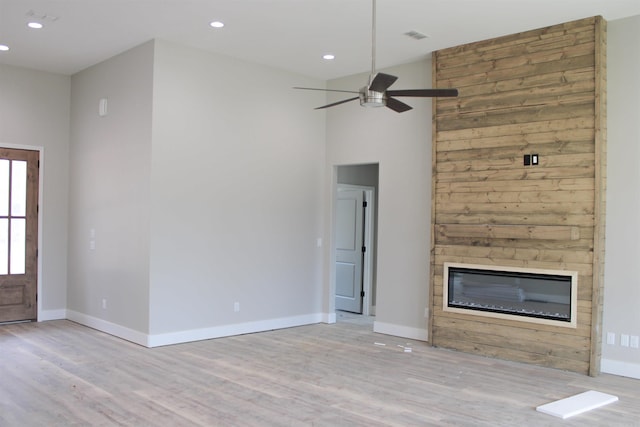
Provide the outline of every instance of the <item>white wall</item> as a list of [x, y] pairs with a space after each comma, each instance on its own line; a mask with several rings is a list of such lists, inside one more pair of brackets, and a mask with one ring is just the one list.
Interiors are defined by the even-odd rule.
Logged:
[[[620, 346], [620, 333], [640, 337], [640, 169], [638, 165], [640, 152], [640, 16], [608, 22], [608, 76], [608, 140], [606, 249], [605, 260], [605, 290], [604, 294], [602, 371], [640, 378], [640, 349]], [[606, 332], [616, 332], [616, 345], [606, 345]]]
[[9, 66], [0, 64], [0, 145], [18, 148], [41, 149], [41, 166], [40, 173], [43, 186], [41, 194], [41, 250], [39, 256], [40, 269], [39, 320], [45, 320], [65, 317], [67, 287], [67, 250], [68, 178], [70, 77]]
[[[332, 191], [336, 165], [371, 163], [379, 163], [377, 278], [376, 319], [373, 330], [416, 339], [427, 340], [427, 321], [424, 310], [428, 305], [430, 230], [431, 168], [431, 101], [427, 99], [404, 98], [414, 109], [404, 113], [398, 113], [386, 108], [364, 108], [356, 101], [329, 108], [327, 112], [327, 159], [325, 213], [327, 223], [326, 238], [330, 240], [333, 196]], [[431, 88], [431, 64], [429, 59], [388, 69], [382, 71], [399, 77], [392, 89]], [[363, 74], [329, 81], [328, 87], [335, 89], [357, 90], [368, 82], [368, 74]], [[327, 274], [324, 305], [334, 308], [333, 291], [335, 286], [330, 252], [327, 248]], [[326, 101], [331, 102], [347, 97], [333, 94]]]
[[[319, 86], [322, 82], [286, 72], [157, 40], [155, 53], [153, 136], [151, 183], [151, 323], [152, 345], [320, 321], [322, 317], [322, 249], [315, 246], [323, 231], [322, 206], [323, 202], [325, 121], [324, 114], [311, 108], [324, 98], [319, 92], [292, 91], [292, 86]], [[236, 301], [240, 310], [234, 311]]]
[[[153, 67], [153, 43], [149, 42], [78, 73], [71, 77], [71, 124], [68, 295], [68, 316], [72, 319], [135, 341], [149, 331], [149, 219]], [[108, 98], [108, 116], [98, 116], [98, 105], [101, 98]], [[95, 250], [90, 249], [90, 241], [95, 241]], [[106, 309], [101, 303], [106, 299]]]

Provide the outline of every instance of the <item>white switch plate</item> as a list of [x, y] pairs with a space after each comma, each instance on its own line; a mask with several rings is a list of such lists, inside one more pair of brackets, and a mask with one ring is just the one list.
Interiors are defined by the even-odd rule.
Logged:
[[623, 347], [629, 347], [630, 342], [629, 335], [623, 334], [621, 334], [620, 339], [620, 345]]
[[616, 334], [612, 332], [608, 332], [607, 335], [607, 339], [606, 341], [608, 345], [615, 345], [616, 335]]
[[639, 336], [631, 336], [630, 339], [630, 347], [638, 349], [640, 346], [640, 340]]
[[98, 113], [100, 117], [105, 117], [108, 113], [108, 102], [107, 98], [102, 98], [99, 100]]
[[235, 302], [234, 305], [234, 312], [238, 312], [240, 311], [240, 307], [239, 302]]

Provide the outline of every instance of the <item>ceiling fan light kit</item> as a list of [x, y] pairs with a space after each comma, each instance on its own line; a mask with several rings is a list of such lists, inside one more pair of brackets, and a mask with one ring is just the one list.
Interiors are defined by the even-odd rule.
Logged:
[[399, 113], [413, 109], [412, 107], [397, 99], [393, 96], [408, 97], [454, 97], [458, 96], [458, 89], [418, 89], [392, 90], [387, 90], [398, 78], [395, 76], [383, 73], [376, 73], [375, 69], [376, 47], [376, 0], [372, 0], [372, 61], [371, 72], [368, 85], [364, 86], [358, 91], [352, 91], [296, 87], [293, 89], [314, 90], [319, 90], [331, 92], [342, 92], [358, 94], [358, 96], [339, 101], [316, 108], [317, 109], [323, 109], [335, 106], [359, 99], [361, 106], [368, 107], [387, 107]]
[[359, 94], [360, 105], [367, 107], [382, 107], [386, 106], [386, 102], [387, 100], [383, 92], [379, 92], [371, 90], [366, 86], [361, 88]]

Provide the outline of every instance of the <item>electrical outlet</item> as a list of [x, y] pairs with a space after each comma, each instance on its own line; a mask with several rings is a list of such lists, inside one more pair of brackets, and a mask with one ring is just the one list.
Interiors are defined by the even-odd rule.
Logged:
[[631, 336], [630, 339], [630, 347], [633, 348], [638, 349], [640, 346], [640, 340], [639, 336]]
[[616, 334], [612, 332], [608, 332], [606, 341], [608, 345], [615, 345], [616, 335]]
[[239, 312], [240, 310], [240, 306], [239, 302], [235, 302], [234, 305], [234, 312]]
[[625, 334], [621, 334], [620, 339], [620, 345], [623, 347], [629, 347], [630, 343], [629, 335]]

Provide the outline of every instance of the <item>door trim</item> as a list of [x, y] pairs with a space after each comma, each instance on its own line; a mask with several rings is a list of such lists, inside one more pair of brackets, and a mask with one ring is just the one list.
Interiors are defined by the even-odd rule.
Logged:
[[[342, 190], [362, 190], [364, 194], [364, 199], [367, 203], [368, 208], [364, 210], [364, 230], [363, 235], [364, 245], [367, 249], [364, 254], [363, 259], [363, 270], [362, 274], [363, 290], [365, 293], [362, 303], [362, 315], [369, 316], [375, 314], [375, 308], [372, 304], [373, 274], [374, 254], [375, 249], [374, 242], [375, 230], [374, 226], [375, 222], [375, 188], [370, 186], [365, 186], [336, 183], [336, 192], [334, 200], [337, 199], [337, 194]], [[332, 252], [335, 259], [335, 235], [332, 241]], [[335, 273], [334, 271], [333, 284], [333, 289], [332, 298], [335, 298]]]
[[[44, 167], [45, 159], [43, 146], [36, 146], [20, 144], [13, 144], [0, 142], [0, 148], [37, 151], [39, 152], [38, 195], [38, 205], [39, 207], [37, 215], [38, 228], [37, 245], [37, 276], [36, 280], [37, 298], [37, 321], [41, 321], [59, 319], [57, 315], [51, 318], [43, 314], [42, 303], [42, 261], [43, 255], [42, 246], [43, 224], [43, 187]], [[56, 314], [59, 310], [53, 310]]]

